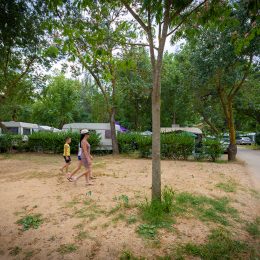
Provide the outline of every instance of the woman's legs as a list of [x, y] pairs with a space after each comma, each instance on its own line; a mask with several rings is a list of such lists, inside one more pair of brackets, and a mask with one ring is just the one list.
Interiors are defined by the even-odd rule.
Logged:
[[87, 185], [91, 185], [94, 184], [90, 182], [90, 169], [88, 168], [89, 169], [85, 169], [87, 170], [76, 177], [75, 178], [74, 180], [76, 181], [84, 175], [85, 175], [86, 183]]
[[78, 162], [78, 166], [68, 177], [68, 179], [72, 178], [72, 176], [78, 172], [81, 168], [82, 163], [80, 159]]

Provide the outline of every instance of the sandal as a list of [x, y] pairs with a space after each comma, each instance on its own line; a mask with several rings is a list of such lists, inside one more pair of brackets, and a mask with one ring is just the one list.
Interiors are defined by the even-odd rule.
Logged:
[[73, 181], [72, 177], [67, 177], [67, 180], [71, 182], [73, 182]]

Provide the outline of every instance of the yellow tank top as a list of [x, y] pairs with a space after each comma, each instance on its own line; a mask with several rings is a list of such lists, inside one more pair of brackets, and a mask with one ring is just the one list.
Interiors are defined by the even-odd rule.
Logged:
[[63, 156], [70, 156], [70, 145], [66, 143], [64, 145], [64, 151]]

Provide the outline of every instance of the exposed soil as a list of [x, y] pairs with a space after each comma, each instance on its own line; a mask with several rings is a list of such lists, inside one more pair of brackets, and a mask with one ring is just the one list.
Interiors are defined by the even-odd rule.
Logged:
[[[15, 154], [13, 155], [0, 155], [0, 214], [1, 218], [0, 227], [0, 259], [119, 259], [123, 252], [128, 250], [137, 256], [143, 256], [153, 260], [158, 256], [163, 256], [171, 253], [175, 245], [190, 241], [204, 243], [209, 232], [216, 224], [201, 221], [192, 217], [178, 217], [173, 225], [174, 231], [170, 232], [162, 229], [159, 234], [159, 240], [148, 240], [141, 237], [135, 232], [139, 222], [130, 224], [125, 220], [131, 216], [138, 216], [138, 209], [133, 205], [150, 198], [151, 188], [151, 160], [107, 156], [95, 157], [93, 171], [97, 178], [94, 182], [94, 186], [88, 187], [84, 186], [84, 177], [75, 184], [67, 181], [65, 174], [58, 173], [63, 161], [62, 156], [54, 155], [30, 154]], [[182, 161], [162, 161], [162, 185], [169, 185], [177, 192], [187, 191], [191, 193], [205, 195], [213, 198], [226, 197], [230, 198], [232, 206], [238, 210], [240, 218], [244, 221], [234, 223], [230, 228], [238, 239], [249, 240], [250, 238], [244, 227], [245, 220], [250, 222], [260, 215], [259, 192], [255, 190], [249, 174], [243, 163], [217, 163]], [[30, 229], [24, 232], [21, 226], [15, 223], [24, 215], [42, 213], [43, 222], [38, 229]], [[119, 215], [111, 212], [119, 203], [118, 198], [122, 195], [128, 196], [131, 207]], [[235, 182], [237, 187], [235, 192], [226, 192], [216, 187], [217, 183]], [[64, 244], [72, 244], [77, 247], [67, 253], [58, 248]], [[11, 251], [16, 247], [22, 248], [14, 257]], [[72, 169], [76, 168], [76, 157], [72, 157]]]

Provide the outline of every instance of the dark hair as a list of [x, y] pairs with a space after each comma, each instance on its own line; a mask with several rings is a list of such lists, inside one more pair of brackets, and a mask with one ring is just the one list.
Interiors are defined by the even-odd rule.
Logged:
[[81, 147], [81, 142], [85, 136], [87, 134], [80, 134], [80, 149]]
[[66, 142], [68, 139], [71, 139], [71, 137], [67, 136], [65, 139]]

